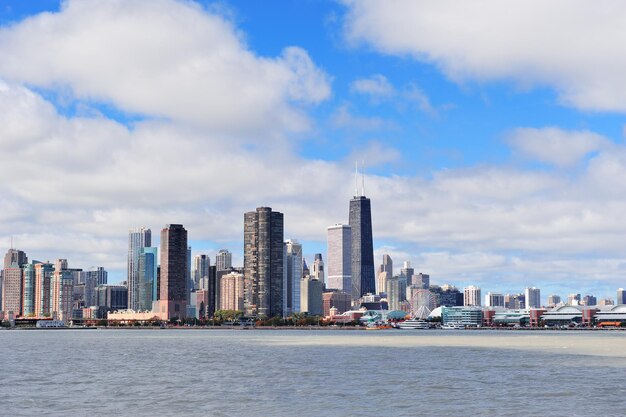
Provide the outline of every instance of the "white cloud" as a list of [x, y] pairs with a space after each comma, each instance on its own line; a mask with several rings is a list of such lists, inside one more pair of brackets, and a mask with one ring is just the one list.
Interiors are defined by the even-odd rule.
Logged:
[[553, 127], [545, 128], [519, 128], [508, 134], [508, 142], [512, 145], [514, 150], [526, 157], [542, 162], [553, 164], [560, 167], [570, 167], [581, 161], [584, 157], [593, 152], [610, 147], [611, 142], [606, 138], [596, 133], [588, 131], [568, 131]]
[[332, 113], [329, 120], [332, 127], [340, 129], [353, 129], [367, 131], [371, 131], [394, 128], [395, 126], [393, 122], [384, 119], [380, 117], [369, 117], [354, 115], [351, 111], [351, 106], [347, 104], [340, 105], [336, 111]]
[[307, 127], [308, 121], [301, 109], [302, 105], [319, 103], [330, 95], [328, 76], [315, 66], [306, 52], [298, 47], [287, 47], [279, 57], [259, 57], [249, 50], [231, 22], [188, 1], [160, 0], [71, 0], [63, 3], [61, 12], [40, 14], [0, 30], [0, 77], [13, 82], [21, 82], [49, 89], [67, 91], [79, 99], [110, 103], [123, 111], [174, 120], [226, 132], [247, 133], [279, 127], [291, 130], [300, 130]]
[[378, 74], [374, 74], [368, 78], [358, 79], [352, 82], [350, 86], [351, 91], [362, 94], [368, 95], [374, 98], [390, 98], [396, 93], [394, 88], [384, 75]]
[[599, 3], [582, 0], [552, 0], [547, 2], [482, 0], [472, 2], [411, 0], [384, 1], [378, 0], [344, 0], [348, 10], [345, 20], [345, 33], [348, 40], [354, 43], [365, 42], [376, 50], [389, 54], [413, 57], [418, 60], [433, 63], [451, 78], [458, 81], [471, 80], [487, 81], [492, 80], [513, 79], [523, 86], [538, 84], [552, 86], [564, 103], [583, 109], [626, 112], [626, 57], [618, 52], [623, 49], [623, 41], [626, 37], [626, 4], [617, 0], [610, 0]]

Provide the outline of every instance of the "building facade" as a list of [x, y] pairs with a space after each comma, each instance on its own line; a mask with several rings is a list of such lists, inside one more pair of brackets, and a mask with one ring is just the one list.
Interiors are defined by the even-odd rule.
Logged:
[[328, 235], [327, 242], [327, 267], [328, 275], [327, 288], [351, 293], [352, 289], [352, 230], [349, 225], [337, 224], [327, 228]]
[[481, 288], [471, 285], [464, 289], [464, 306], [481, 306]]
[[12, 312], [16, 316], [20, 316], [22, 312], [23, 284], [22, 277], [22, 266], [29, 263], [25, 252], [17, 249], [9, 249], [5, 255], [4, 260], [4, 268], [2, 272], [3, 279], [2, 302], [3, 311], [8, 312]]
[[241, 273], [235, 272], [231, 272], [221, 276], [220, 281], [220, 295], [219, 310], [233, 310], [244, 311], [244, 275]]
[[535, 287], [527, 287], [524, 292], [525, 298], [525, 306], [527, 310], [533, 308], [537, 308], [541, 307], [540, 289]]
[[485, 296], [485, 306], [488, 307], [504, 307], [505, 303], [503, 294], [499, 293], [488, 292]]
[[129, 230], [128, 245], [127, 278], [129, 304], [129, 308], [137, 311], [139, 302], [138, 297], [139, 282], [138, 278], [139, 274], [139, 261], [140, 249], [151, 246], [151, 229], [144, 227]]
[[363, 195], [357, 196], [350, 200], [349, 213], [349, 222], [352, 232], [352, 291], [353, 301], [357, 300], [363, 295], [376, 293], [375, 271], [373, 251], [373, 237], [372, 228], [371, 205], [370, 200]]
[[244, 218], [244, 301], [246, 315], [271, 317], [278, 316], [283, 316], [284, 266], [284, 252], [283, 248], [284, 230], [284, 218], [282, 213], [273, 211], [268, 207], [258, 207], [256, 211], [245, 213]]
[[284, 244], [284, 270], [283, 299], [284, 303], [283, 308], [283, 314], [286, 315], [301, 311], [301, 282], [303, 274], [302, 267], [303, 267], [302, 246], [297, 240], [287, 240]]
[[157, 278], [157, 247], [144, 247], [139, 250], [137, 285], [137, 302], [135, 306], [135, 311], [152, 311], [153, 305], [152, 306], [153, 301], [157, 300], [156, 294]]
[[376, 289], [376, 293], [380, 294], [386, 292], [386, 283], [393, 275], [393, 262], [391, 256], [387, 254], [383, 254], [382, 263], [379, 268], [377, 276]]
[[225, 249], [220, 249], [215, 258], [215, 262], [216, 270], [219, 271], [229, 270], [232, 266], [232, 255], [229, 251]]
[[187, 230], [180, 224], [170, 224], [161, 230], [160, 256], [161, 261], [159, 283], [160, 288], [159, 293], [159, 299], [154, 304], [156, 308], [155, 311], [159, 313], [161, 317], [167, 317], [168, 319], [183, 318], [187, 315], [188, 285], [188, 257]]
[[325, 283], [325, 267], [324, 262], [322, 258], [322, 254], [318, 252], [315, 256], [310, 275], [312, 276], [310, 277], [316, 279], [323, 284]]
[[310, 314], [311, 315], [321, 315], [323, 312], [323, 301], [322, 297], [323, 291], [323, 283], [319, 280], [312, 277], [302, 278], [301, 287], [301, 312]]

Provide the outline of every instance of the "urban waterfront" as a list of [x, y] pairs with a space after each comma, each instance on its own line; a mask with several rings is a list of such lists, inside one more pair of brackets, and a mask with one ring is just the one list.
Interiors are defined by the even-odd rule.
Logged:
[[4, 391], [0, 401], [1, 414], [15, 416], [48, 415], [199, 415], [222, 416], [416, 416], [502, 416], [623, 415], [626, 404], [622, 375], [626, 366], [626, 334], [622, 332], [504, 332], [435, 331], [399, 332], [312, 331], [162, 330], [104, 329], [100, 330], [0, 331], [0, 365]]

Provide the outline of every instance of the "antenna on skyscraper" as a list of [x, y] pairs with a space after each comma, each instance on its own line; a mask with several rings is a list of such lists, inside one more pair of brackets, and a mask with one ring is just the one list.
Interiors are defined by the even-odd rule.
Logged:
[[364, 187], [364, 175], [365, 167], [364, 160], [362, 160], [362, 196], [365, 196]]
[[354, 196], [357, 197], [358, 195], [358, 160], [355, 160], [355, 192]]

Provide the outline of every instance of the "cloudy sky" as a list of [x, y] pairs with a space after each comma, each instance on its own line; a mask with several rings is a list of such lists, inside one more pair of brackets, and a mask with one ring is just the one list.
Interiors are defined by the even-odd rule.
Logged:
[[235, 262], [242, 263], [243, 213], [265, 204], [285, 213], [286, 237], [302, 240], [308, 260], [316, 252], [325, 252], [326, 226], [348, 220], [348, 201], [354, 193], [354, 160], [366, 161], [365, 192], [372, 200], [376, 261], [389, 252], [398, 267], [406, 259], [436, 283], [475, 284], [487, 291], [517, 292], [530, 285], [541, 287], [543, 296], [576, 292], [614, 297], [616, 287], [626, 286], [626, 45], [626, 4], [621, 1], [550, 0], [543, 2], [484, 0], [472, 1], [252, 1], [98, 0], [38, 1], [2, 0], [0, 10], [0, 238], [7, 248], [11, 239], [33, 259], [67, 258], [72, 267], [105, 266], [113, 283], [124, 279], [128, 228], [150, 226], [155, 236], [166, 223], [184, 223], [195, 253], [213, 254], [223, 247], [235, 252]]

